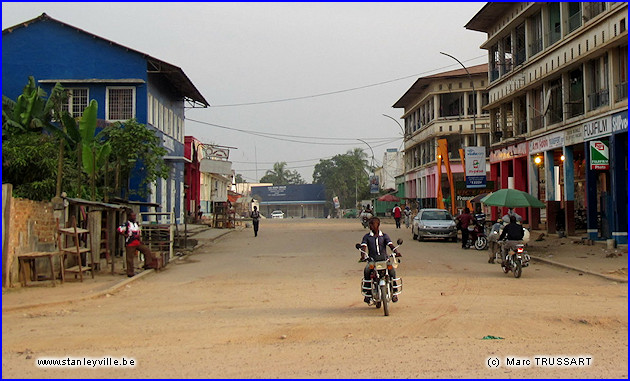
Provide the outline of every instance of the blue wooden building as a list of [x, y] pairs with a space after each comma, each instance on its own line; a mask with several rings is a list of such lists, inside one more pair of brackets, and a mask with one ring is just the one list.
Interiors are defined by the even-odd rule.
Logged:
[[[164, 158], [170, 169], [169, 179], [160, 179], [151, 186], [151, 194], [146, 198], [131, 195], [130, 200], [160, 203], [162, 212], [173, 211], [180, 222], [184, 212], [184, 135], [185, 122], [184, 108], [189, 107], [209, 107], [208, 103], [185, 74], [179, 67], [54, 19], [44, 13], [36, 18], [3, 30], [2, 35], [2, 93], [12, 99], [17, 99], [31, 75], [48, 94], [57, 81], [70, 91], [68, 106], [74, 117], [79, 116], [93, 98], [99, 105], [98, 114], [99, 122], [122, 122], [134, 118], [139, 122], [156, 131], [168, 153]], [[137, 177], [131, 179], [129, 189], [138, 189], [142, 179]]]

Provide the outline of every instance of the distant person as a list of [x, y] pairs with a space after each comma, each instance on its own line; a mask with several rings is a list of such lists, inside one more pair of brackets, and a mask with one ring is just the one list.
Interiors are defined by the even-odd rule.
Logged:
[[142, 243], [141, 238], [141, 232], [140, 225], [136, 222], [136, 213], [131, 210], [127, 211], [128, 221], [117, 229], [118, 233], [125, 236], [125, 241], [127, 276], [132, 278], [135, 274], [134, 259], [136, 251], [140, 251], [144, 256], [144, 269], [157, 269], [158, 265], [157, 259], [147, 246]]
[[259, 230], [260, 214], [258, 210], [257, 211], [257, 206], [253, 206], [253, 211], [249, 214], [252, 219], [253, 226], [255, 237], [257, 237], [258, 231]]
[[403, 213], [405, 218], [405, 222], [406, 228], [409, 228], [410, 226], [411, 214], [412, 213], [410, 208], [409, 205], [406, 205], [404, 210]]
[[510, 222], [510, 217], [513, 216], [515, 217], [517, 222], [522, 222], [522, 218], [519, 214], [515, 212], [513, 208], [509, 208], [507, 213], [502, 217], [503, 220], [506, 224]]
[[396, 226], [398, 229], [401, 227], [401, 223], [402, 211], [398, 204], [395, 204], [395, 206], [393, 209], [393, 215], [395, 220]]
[[201, 209], [201, 205], [198, 205], [196, 209], [196, 219], [199, 221], [201, 221], [203, 214], [202, 210]]
[[466, 207], [461, 215], [456, 218], [459, 220], [462, 234], [462, 249], [468, 249], [469, 227], [473, 225], [474, 219], [470, 212], [469, 208]]

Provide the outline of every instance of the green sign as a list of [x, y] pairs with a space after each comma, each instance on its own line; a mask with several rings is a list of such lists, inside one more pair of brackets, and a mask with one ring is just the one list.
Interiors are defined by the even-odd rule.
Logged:
[[609, 170], [609, 154], [608, 141], [602, 140], [594, 140], [590, 142], [590, 166], [591, 170]]

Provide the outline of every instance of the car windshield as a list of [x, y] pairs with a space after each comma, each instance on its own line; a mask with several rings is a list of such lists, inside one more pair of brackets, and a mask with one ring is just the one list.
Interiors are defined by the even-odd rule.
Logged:
[[444, 221], [448, 220], [452, 220], [452, 219], [449, 213], [445, 211], [426, 211], [422, 213], [421, 219], [424, 220], [444, 220]]

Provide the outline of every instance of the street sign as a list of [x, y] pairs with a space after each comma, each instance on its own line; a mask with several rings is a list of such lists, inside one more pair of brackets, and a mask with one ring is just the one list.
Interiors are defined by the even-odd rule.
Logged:
[[602, 140], [594, 140], [590, 142], [590, 158], [591, 170], [609, 170], [609, 156], [608, 141]]

